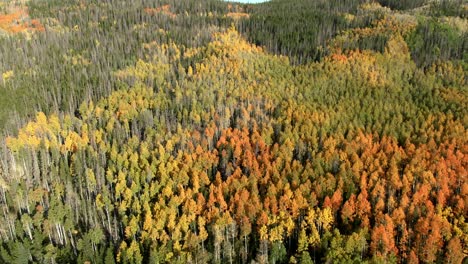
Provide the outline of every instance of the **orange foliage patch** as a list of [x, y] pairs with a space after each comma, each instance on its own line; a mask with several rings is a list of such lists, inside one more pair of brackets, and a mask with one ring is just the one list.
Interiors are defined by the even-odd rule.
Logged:
[[226, 16], [231, 18], [236, 19], [248, 18], [251, 16], [247, 13], [237, 12], [231, 12], [226, 15]]
[[331, 58], [333, 61], [346, 62], [348, 60], [347, 56], [346, 56], [342, 54], [333, 54], [332, 53]]
[[36, 19], [30, 19], [28, 14], [25, 9], [18, 9], [6, 14], [0, 15], [0, 29], [5, 31], [9, 33], [18, 33], [28, 31], [41, 31], [41, 32], [45, 30], [44, 26]]
[[151, 15], [162, 14], [169, 16], [169, 17], [174, 19], [177, 15], [170, 10], [170, 6], [169, 4], [156, 8], [145, 8], [144, 10], [147, 14]]

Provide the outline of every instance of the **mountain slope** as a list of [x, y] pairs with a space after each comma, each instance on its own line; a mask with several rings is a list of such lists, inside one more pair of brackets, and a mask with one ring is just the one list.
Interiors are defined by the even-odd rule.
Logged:
[[8, 137], [2, 160], [2, 200], [6, 213], [2, 217], [2, 260], [7, 262], [21, 259], [14, 251], [21, 245], [24, 257], [36, 262], [68, 261], [105, 263], [192, 262], [279, 262], [298, 261], [333, 262], [368, 261], [372, 262], [425, 261], [462, 261], [467, 240], [465, 215], [467, 152], [466, 110], [466, 89], [463, 69], [449, 62], [426, 72], [416, 68], [397, 23], [383, 53], [371, 51], [343, 52], [339, 49], [321, 62], [299, 66], [292, 66], [288, 58], [272, 55], [246, 41], [233, 29], [216, 33], [207, 45], [196, 48], [187, 48], [171, 42], [166, 45], [144, 43], [144, 58], [133, 65], [113, 73], [122, 88], [95, 102], [84, 102], [75, 114], [37, 114], [36, 119], [20, 130], [18, 137]]

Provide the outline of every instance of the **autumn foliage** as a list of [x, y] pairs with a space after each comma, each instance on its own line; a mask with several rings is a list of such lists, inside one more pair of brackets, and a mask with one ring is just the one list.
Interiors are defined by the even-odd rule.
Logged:
[[[14, 135], [6, 137], [0, 167], [0, 241], [0, 260], [15, 259], [19, 246], [24, 246], [27, 261], [53, 263], [64, 260], [98, 263], [372, 263], [461, 263], [468, 253], [468, 181], [468, 151], [466, 72], [455, 62], [439, 62], [424, 70], [416, 67], [404, 36], [416, 26], [402, 23], [397, 17], [385, 17], [370, 26], [343, 32], [330, 41], [329, 53], [321, 61], [293, 66], [288, 57], [270, 54], [266, 49], [249, 43], [234, 27], [216, 31], [207, 45], [188, 47], [172, 41], [143, 43], [140, 58], [110, 74], [120, 88], [97, 100], [85, 99], [74, 113], [60, 112], [46, 114], [40, 111]], [[377, 33], [388, 37], [381, 51], [355, 48], [354, 44]], [[172, 17], [170, 5], [142, 11], [152, 16], [161, 13]], [[363, 10], [383, 7], [364, 4]], [[64, 59], [72, 61], [82, 57], [74, 55]]]
[[16, 8], [5, 14], [0, 14], [0, 30], [2, 30], [13, 34], [28, 31], [44, 31], [45, 29], [43, 25], [36, 19], [30, 19], [26, 10], [20, 8]]
[[170, 11], [171, 8], [169, 4], [159, 7], [155, 8], [146, 8], [144, 9], [145, 13], [149, 14], [150, 15], [162, 14], [174, 19], [177, 15]]

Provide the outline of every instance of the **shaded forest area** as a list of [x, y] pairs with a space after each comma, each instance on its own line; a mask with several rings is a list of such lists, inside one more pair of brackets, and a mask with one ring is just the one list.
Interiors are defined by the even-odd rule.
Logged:
[[2, 128], [0, 156], [0, 263], [462, 263], [468, 254], [468, 172], [467, 4], [462, 1], [370, 1], [278, 0], [256, 5], [226, 3], [213, 0], [116, 1], [32, 0], [23, 5], [8, 3], [0, 4], [0, 124]]

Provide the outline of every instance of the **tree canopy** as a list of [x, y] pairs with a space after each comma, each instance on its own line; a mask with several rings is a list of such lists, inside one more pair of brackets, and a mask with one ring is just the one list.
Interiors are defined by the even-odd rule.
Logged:
[[[421, 9], [423, 2], [299, 1], [297, 6], [282, 0], [256, 5], [233, 4], [216, 1], [79, 1], [30, 1], [22, 12], [39, 21], [45, 30], [29, 28], [1, 36], [0, 120], [4, 121], [0, 155], [0, 262], [11, 263], [417, 263], [462, 263], [468, 254], [467, 110], [466, 57], [466, 18], [458, 15], [444, 17], [435, 15], [433, 4]], [[12, 7], [1, 5], [3, 12], [8, 15]]]

